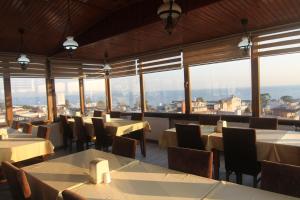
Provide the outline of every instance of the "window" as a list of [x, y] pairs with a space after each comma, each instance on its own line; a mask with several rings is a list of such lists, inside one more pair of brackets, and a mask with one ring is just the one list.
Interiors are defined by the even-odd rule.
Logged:
[[62, 114], [71, 115], [75, 115], [77, 111], [78, 112], [80, 111], [80, 107], [79, 88], [79, 80], [77, 79], [55, 79], [56, 102], [57, 106], [57, 111], [58, 115]]
[[183, 69], [170, 71], [150, 73], [144, 75], [144, 88], [145, 92], [146, 110], [148, 112], [166, 112], [181, 113], [185, 112], [184, 97], [184, 78]]
[[251, 115], [251, 74], [250, 59], [243, 59], [245, 60], [240, 60], [225, 62], [194, 66], [190, 67], [191, 94], [192, 100], [191, 105], [193, 113], [214, 114], [241, 115]]
[[85, 104], [85, 108], [88, 115], [92, 115], [94, 110], [106, 110], [106, 106], [105, 89], [105, 80], [103, 79], [84, 79], [84, 84]]
[[131, 112], [140, 111], [140, 91], [139, 80], [139, 76], [127, 76], [129, 77], [112, 78], [110, 83], [112, 99], [112, 110], [116, 111], [127, 112]]
[[300, 78], [299, 80], [300, 65], [299, 61], [300, 57], [300, 53], [293, 53], [295, 54], [274, 55], [276, 56], [261, 57], [260, 60], [261, 98], [261, 102], [262, 116], [271, 117], [276, 117], [288, 119], [294, 119], [299, 120], [300, 102]]
[[6, 121], [6, 112], [5, 101], [4, 86], [3, 81], [3, 77], [0, 77], [0, 124], [3, 123], [7, 122]]
[[47, 103], [46, 84], [44, 78], [11, 78], [11, 89], [12, 93], [13, 111], [13, 115], [14, 119], [19, 120], [30, 121], [43, 120], [47, 119], [48, 114], [47, 109]]

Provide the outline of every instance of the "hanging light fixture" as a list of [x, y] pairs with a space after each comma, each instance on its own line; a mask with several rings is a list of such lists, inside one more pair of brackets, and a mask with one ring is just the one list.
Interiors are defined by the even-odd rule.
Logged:
[[162, 19], [165, 26], [165, 30], [170, 34], [172, 33], [172, 31], [176, 25], [181, 15], [182, 11], [181, 7], [176, 3], [175, 4], [175, 0], [163, 0], [163, 4], [159, 7], [157, 13], [161, 19]]
[[249, 32], [248, 31], [248, 19], [242, 19], [241, 21], [242, 27], [243, 25], [245, 35], [242, 38], [238, 45], [239, 48], [243, 50], [247, 53], [248, 53], [252, 45], [251, 38], [251, 36]]
[[112, 69], [110, 65], [107, 61], [108, 57], [108, 53], [106, 52], [105, 51], [104, 58], [104, 62], [103, 69], [105, 76], [105, 77], [109, 77], [110, 74]]
[[17, 59], [18, 64], [20, 64], [22, 70], [26, 70], [29, 63], [30, 63], [30, 59], [27, 57], [25, 53], [23, 53], [24, 49], [24, 41], [23, 39], [24, 29], [19, 29], [20, 37], [20, 55]]
[[70, 0], [68, 0], [67, 3], [67, 12], [68, 16], [66, 29], [67, 33], [68, 34], [70, 35], [66, 37], [66, 41], [63, 43], [63, 47], [70, 53], [71, 53], [78, 48], [79, 44], [75, 41], [73, 36], [71, 36], [72, 25], [70, 9]]

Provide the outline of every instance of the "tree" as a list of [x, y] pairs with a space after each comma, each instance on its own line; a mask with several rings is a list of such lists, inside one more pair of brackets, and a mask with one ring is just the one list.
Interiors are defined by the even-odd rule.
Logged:
[[287, 96], [283, 96], [280, 98], [283, 102], [290, 103], [293, 101], [293, 97], [291, 96], [285, 95]]
[[271, 99], [271, 95], [268, 93], [262, 93], [260, 97], [261, 98], [262, 106], [263, 108], [269, 105]]

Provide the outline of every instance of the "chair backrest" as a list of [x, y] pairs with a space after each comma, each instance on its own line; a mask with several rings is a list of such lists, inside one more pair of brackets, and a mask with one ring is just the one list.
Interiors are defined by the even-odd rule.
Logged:
[[86, 200], [85, 198], [69, 190], [65, 190], [62, 192], [63, 200]]
[[262, 169], [261, 174], [261, 189], [267, 190], [269, 191], [283, 194], [293, 196], [300, 198], [300, 166], [290, 165], [288, 164], [276, 163], [268, 161], [262, 161], [261, 165]]
[[257, 170], [259, 170], [257, 159], [256, 142], [256, 134], [255, 129], [243, 128], [223, 128], [222, 132], [223, 136], [223, 141], [225, 161], [225, 166], [226, 170], [238, 172], [253, 175], [251, 174], [256, 174]]
[[63, 134], [66, 136], [71, 137], [73, 136], [73, 132], [72, 128], [71, 128], [69, 123], [68, 121], [68, 117], [65, 115], [60, 115], [60, 120], [63, 131]]
[[249, 126], [250, 128], [261, 129], [266, 129], [277, 130], [278, 128], [278, 119], [276, 118], [263, 118], [255, 117], [251, 117], [249, 120]]
[[200, 125], [195, 125], [179, 124], [175, 124], [178, 145], [179, 147], [195, 149], [202, 150], [204, 150], [204, 146], [201, 137], [201, 129]]
[[131, 120], [142, 121], [144, 120], [144, 114], [142, 113], [132, 113], [131, 116]]
[[121, 112], [116, 111], [112, 111], [111, 113], [110, 111], [110, 117], [113, 118], [120, 118], [121, 116]]
[[217, 123], [221, 118], [220, 116], [216, 115], [200, 115], [199, 118], [199, 124], [204, 125], [217, 125]]
[[31, 134], [32, 132], [32, 124], [30, 123], [26, 123], [22, 125], [24, 126], [23, 127], [22, 132], [24, 133]]
[[45, 140], [49, 140], [50, 134], [50, 128], [43, 126], [38, 126], [37, 137], [47, 139]]
[[85, 142], [85, 141], [87, 137], [86, 127], [85, 129], [83, 118], [79, 116], [74, 116], [75, 126], [75, 132], [77, 136], [77, 140], [81, 142]]
[[122, 137], [115, 136], [113, 140], [112, 151], [113, 154], [119, 155], [131, 158], [135, 158], [136, 153], [136, 149], [137, 141], [133, 139]]
[[110, 145], [108, 141], [108, 134], [105, 128], [104, 120], [100, 118], [92, 118], [93, 128], [94, 126], [94, 131], [96, 138], [96, 144], [99, 145], [104, 146], [106, 147]]
[[191, 149], [176, 147], [169, 147], [168, 150], [168, 164], [169, 168], [175, 170], [197, 175], [209, 178], [213, 178], [212, 177], [213, 155], [212, 152], [199, 150]]
[[14, 119], [11, 125], [11, 128], [15, 129], [19, 129], [20, 128], [20, 124], [19, 121], [16, 121]]
[[104, 116], [106, 112], [101, 110], [94, 110], [93, 117], [103, 117]]
[[14, 200], [29, 200], [31, 197], [31, 192], [30, 187], [27, 180], [25, 173], [23, 170], [19, 169], [8, 162], [6, 161], [4, 162], [2, 162], [2, 166], [1, 167], [3, 171], [9, 185], [12, 196]]

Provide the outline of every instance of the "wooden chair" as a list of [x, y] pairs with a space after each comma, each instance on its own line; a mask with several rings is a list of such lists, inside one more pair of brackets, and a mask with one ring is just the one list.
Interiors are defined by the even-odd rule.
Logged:
[[114, 136], [112, 147], [112, 153], [118, 155], [127, 157], [132, 158], [134, 159], [136, 154], [136, 147], [137, 143], [136, 140], [124, 137], [120, 137], [116, 136], [115, 138]]
[[221, 118], [220, 116], [216, 115], [200, 115], [199, 118], [199, 124], [204, 125], [217, 125], [217, 123]]
[[278, 128], [278, 119], [276, 118], [263, 118], [255, 117], [251, 117], [249, 121], [249, 126], [250, 128], [261, 129], [266, 129], [277, 130]]
[[111, 113], [110, 111], [110, 117], [113, 118], [120, 118], [121, 116], [121, 112], [116, 111], [112, 111]]
[[193, 125], [179, 124], [175, 124], [176, 131], [177, 137], [178, 147], [188, 148], [193, 149], [203, 150], [205, 149], [201, 138], [201, 129], [200, 125]]
[[16, 121], [14, 119], [11, 125], [11, 128], [13, 129], [17, 129], [16, 130], [20, 128], [20, 124], [19, 121]]
[[300, 166], [290, 165], [288, 164], [278, 163], [267, 161], [262, 161], [261, 166], [262, 164], [261, 179], [261, 189], [267, 190], [273, 192], [279, 193], [300, 198]]
[[71, 150], [72, 149], [73, 133], [72, 127], [70, 125], [68, 121], [68, 117], [65, 115], [60, 115], [61, 129], [62, 127], [63, 135], [63, 142], [65, 150], [69, 145]]
[[94, 110], [93, 117], [103, 117], [104, 116], [106, 112], [101, 110]]
[[225, 159], [226, 178], [227, 182], [231, 173], [235, 172], [237, 179], [237, 184], [242, 184], [242, 174], [245, 174], [253, 176], [253, 186], [257, 188], [257, 181], [258, 183], [257, 177], [260, 172], [261, 168], [260, 162], [257, 161], [256, 142], [256, 134], [255, 129], [241, 128], [223, 128], [222, 134], [223, 134], [224, 155]]
[[93, 125], [94, 127], [94, 131], [96, 138], [96, 148], [100, 150], [105, 150], [107, 151], [110, 145], [111, 147], [113, 140], [112, 136], [108, 133], [105, 127], [104, 120], [100, 118], [92, 118]]
[[48, 127], [42, 126], [38, 126], [37, 137], [42, 138], [48, 140], [49, 140], [50, 134], [50, 129]]
[[5, 176], [9, 185], [11, 194], [14, 200], [30, 200], [31, 198], [31, 190], [29, 185], [24, 171], [14, 166], [10, 163], [6, 161], [4, 163], [3, 161], [1, 166]]
[[89, 147], [89, 143], [91, 142], [91, 137], [88, 133], [83, 121], [83, 118], [78, 116], [76, 116], [74, 117], [75, 125], [74, 123], [75, 128], [74, 130], [76, 134], [77, 137], [76, 144], [77, 151], [81, 151], [84, 150], [84, 144], [86, 144], [86, 149], [90, 148]]
[[176, 147], [169, 147], [168, 150], [168, 164], [169, 168], [175, 170], [200, 176], [210, 178], [212, 178], [213, 160], [213, 156], [212, 152], [205, 151], [199, 150], [191, 149]]
[[86, 200], [85, 198], [69, 190], [65, 190], [62, 192], [63, 200]]
[[24, 133], [31, 134], [32, 132], [32, 124], [30, 123], [26, 123], [22, 125], [24, 126], [23, 127], [22, 132]]

